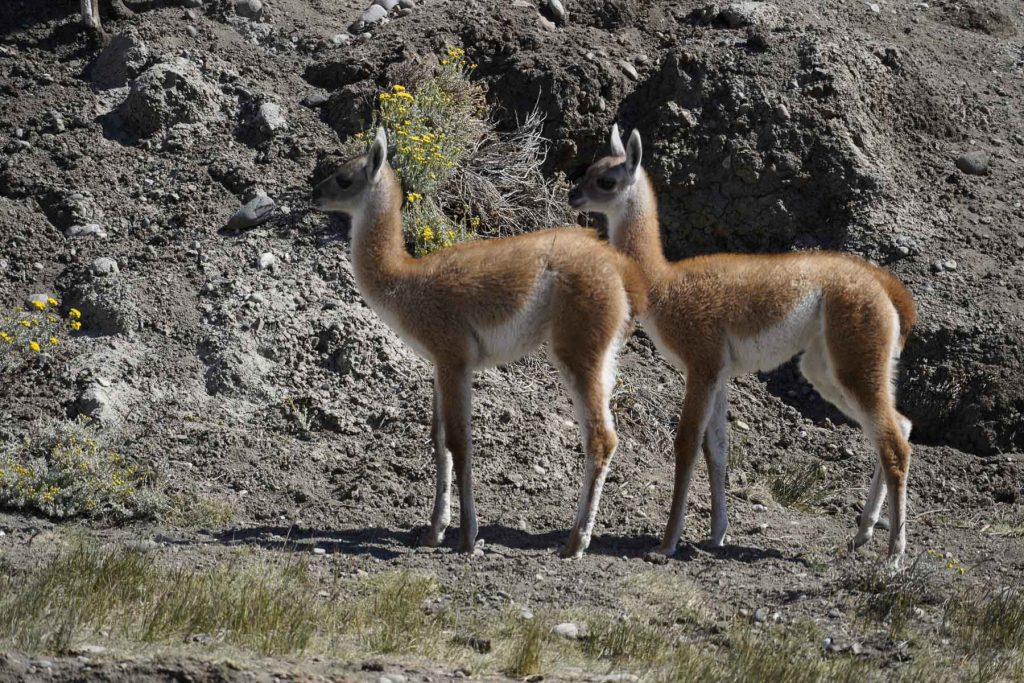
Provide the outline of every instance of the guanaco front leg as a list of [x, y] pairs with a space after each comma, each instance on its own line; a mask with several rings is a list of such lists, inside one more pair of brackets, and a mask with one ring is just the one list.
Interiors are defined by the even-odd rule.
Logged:
[[442, 400], [440, 396], [440, 379], [435, 369], [432, 406], [432, 417], [431, 440], [436, 466], [436, 485], [435, 498], [430, 527], [423, 536], [422, 543], [430, 547], [435, 547], [441, 544], [450, 521], [451, 485], [453, 460], [445, 442], [445, 432], [442, 411]]
[[723, 546], [728, 525], [726, 498], [728, 443], [727, 417], [728, 395], [727, 384], [723, 382], [712, 398], [711, 412], [705, 432], [703, 444], [705, 460], [708, 468], [711, 494], [711, 503], [712, 513], [710, 542], [713, 547]]
[[443, 422], [444, 440], [453, 462], [460, 499], [460, 552], [473, 552], [478, 530], [478, 524], [473, 495], [471, 422], [471, 372], [466, 366], [439, 366], [437, 372]]
[[704, 377], [691, 373], [687, 378], [687, 390], [675, 440], [675, 468], [674, 487], [669, 520], [662, 543], [656, 552], [669, 557], [675, 553], [679, 540], [683, 534], [688, 503], [688, 491], [692, 477], [693, 468], [711, 412], [711, 401], [719, 387], [717, 378]]

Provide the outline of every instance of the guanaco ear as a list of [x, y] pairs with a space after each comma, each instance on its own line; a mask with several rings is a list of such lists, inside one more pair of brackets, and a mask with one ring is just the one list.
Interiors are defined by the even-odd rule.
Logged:
[[619, 129], [616, 122], [612, 127], [610, 135], [610, 154], [613, 156], [625, 156], [626, 152], [623, 146]]
[[382, 126], [377, 129], [375, 138], [369, 151], [370, 162], [367, 171], [371, 182], [375, 183], [379, 180], [382, 169], [387, 159], [387, 154], [388, 142], [384, 128]]
[[624, 153], [626, 157], [626, 166], [631, 175], [635, 175], [640, 166], [642, 155], [642, 147], [641, 138], [638, 130], [634, 129], [631, 135]]

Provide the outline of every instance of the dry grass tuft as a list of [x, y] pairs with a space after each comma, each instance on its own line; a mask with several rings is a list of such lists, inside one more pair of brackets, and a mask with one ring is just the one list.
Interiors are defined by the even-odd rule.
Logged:
[[782, 472], [769, 475], [767, 479], [767, 487], [775, 501], [787, 507], [806, 512], [812, 510], [821, 505], [828, 493], [826, 485], [827, 473], [825, 466], [817, 462], [787, 464]]
[[506, 663], [503, 669], [506, 674], [513, 677], [523, 677], [540, 673], [542, 669], [542, 661], [550, 625], [537, 617], [527, 620], [517, 619], [507, 634], [512, 637], [512, 643]]
[[939, 598], [934, 578], [939, 567], [931, 560], [934, 556], [923, 552], [905, 569], [897, 570], [885, 561], [880, 561], [861, 568], [857, 575], [847, 579], [846, 587], [866, 592], [868, 596], [862, 610], [865, 615], [888, 625], [889, 637], [895, 640], [903, 636], [916, 608], [923, 604], [938, 604]]

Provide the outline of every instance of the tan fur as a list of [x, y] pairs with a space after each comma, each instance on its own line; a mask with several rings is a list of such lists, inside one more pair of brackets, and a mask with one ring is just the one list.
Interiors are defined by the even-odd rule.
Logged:
[[909, 422], [895, 411], [893, 388], [896, 359], [917, 316], [912, 298], [904, 286], [887, 271], [847, 254], [812, 252], [767, 255], [715, 254], [670, 263], [663, 257], [656, 200], [647, 177], [639, 166], [640, 140], [635, 132], [628, 151], [613, 139], [613, 156], [596, 161], [570, 198], [575, 207], [608, 215], [611, 242], [638, 262], [649, 282], [649, 313], [640, 319], [661, 350], [687, 373], [687, 390], [676, 438], [676, 476], [670, 520], [660, 551], [671, 555], [682, 531], [693, 463], [703, 441], [712, 481], [712, 542], [722, 543], [726, 526], [724, 486], [726, 380], [735, 373], [769, 369], [803, 351], [802, 370], [824, 397], [861, 424], [877, 448], [884, 482], [876, 475], [855, 544], [866, 542], [878, 517], [882, 489], [889, 486], [892, 520], [889, 555], [901, 556], [905, 543], [905, 487], [910, 455]]
[[573, 397], [588, 462], [577, 516], [565, 553], [578, 557], [589, 543], [602, 484], [617, 443], [609, 409], [608, 374], [633, 313], [645, 311], [646, 282], [636, 265], [585, 229], [544, 230], [503, 239], [470, 241], [417, 259], [406, 253], [401, 224], [402, 191], [386, 161], [372, 159], [386, 140], [372, 148], [370, 158], [359, 159], [319, 185], [315, 194], [321, 208], [353, 214], [352, 261], [358, 288], [368, 302], [407, 342], [436, 365], [433, 437], [438, 465], [438, 495], [426, 543], [439, 544], [448, 520], [445, 448], [450, 451], [460, 492], [462, 551], [474, 549], [477, 525], [472, 496], [471, 443], [469, 412], [470, 375], [475, 368], [514, 360], [546, 341]]

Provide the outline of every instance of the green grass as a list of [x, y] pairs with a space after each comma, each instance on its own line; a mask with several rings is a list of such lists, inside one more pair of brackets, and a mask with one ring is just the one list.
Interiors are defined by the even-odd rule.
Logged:
[[914, 614], [915, 609], [925, 604], [937, 604], [940, 600], [935, 579], [938, 568], [934, 561], [934, 555], [923, 553], [917, 556], [904, 570], [896, 570], [887, 563], [881, 561], [857, 568], [857, 574], [847, 579], [847, 587], [866, 593], [866, 598], [860, 613], [868, 618], [887, 625], [889, 635], [893, 640], [903, 637]]
[[236, 509], [231, 503], [206, 496], [198, 496], [180, 493], [170, 497], [167, 508], [161, 516], [162, 520], [173, 526], [185, 528], [221, 529], [229, 525], [236, 517]]
[[505, 665], [501, 668], [508, 675], [514, 677], [523, 677], [540, 673], [542, 669], [543, 655], [550, 625], [536, 617], [511, 627], [510, 632], [512, 643]]

